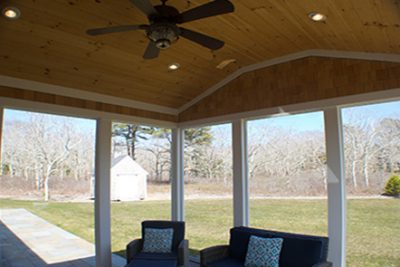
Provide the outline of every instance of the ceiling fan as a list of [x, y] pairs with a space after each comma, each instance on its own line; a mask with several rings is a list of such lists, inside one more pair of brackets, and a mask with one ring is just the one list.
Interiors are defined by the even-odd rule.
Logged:
[[161, 49], [166, 49], [170, 47], [172, 43], [178, 40], [180, 36], [199, 44], [212, 50], [223, 48], [224, 42], [209, 36], [176, 25], [188, 22], [222, 14], [233, 12], [234, 8], [233, 4], [228, 0], [215, 0], [181, 13], [174, 7], [166, 5], [166, 0], [161, 0], [161, 5], [152, 6], [150, 0], [130, 0], [138, 9], [145, 13], [149, 21], [149, 25], [126, 25], [102, 28], [91, 29], [87, 30], [87, 34], [92, 35], [97, 35], [122, 32], [136, 30], [144, 30], [149, 40], [149, 43], [143, 56], [144, 59], [152, 59], [158, 57]]

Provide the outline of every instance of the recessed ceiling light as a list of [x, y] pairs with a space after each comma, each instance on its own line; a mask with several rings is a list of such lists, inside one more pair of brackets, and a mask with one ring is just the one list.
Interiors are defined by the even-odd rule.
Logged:
[[10, 6], [8, 7], [3, 8], [2, 12], [3, 16], [7, 18], [8, 19], [17, 19], [20, 17], [20, 13], [21, 14], [19, 9], [15, 7]]
[[168, 65], [168, 69], [171, 70], [176, 70], [180, 68], [180, 64], [176, 63], [171, 63], [173, 64]]
[[308, 17], [312, 20], [316, 22], [320, 22], [325, 21], [327, 17], [324, 14], [316, 12], [312, 12], [308, 14]]

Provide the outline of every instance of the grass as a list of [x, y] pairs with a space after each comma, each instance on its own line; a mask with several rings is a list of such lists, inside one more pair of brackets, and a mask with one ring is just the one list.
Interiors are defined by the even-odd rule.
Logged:
[[[364, 199], [364, 200], [348, 200], [347, 251], [347, 260], [348, 266], [357, 267], [370, 267], [375, 266], [400, 267], [400, 199]], [[258, 199], [250, 201], [250, 212], [252, 226], [283, 231], [320, 235], [327, 235], [327, 200], [266, 200]], [[197, 250], [211, 245], [227, 243], [229, 236], [228, 231], [232, 224], [232, 200], [187, 200], [185, 204], [186, 209], [187, 237], [190, 241], [191, 248]], [[0, 208], [24, 208], [56, 225], [89, 241], [94, 243], [94, 206], [90, 203], [73, 203], [20, 201], [10, 200], [0, 200]], [[170, 215], [170, 201], [146, 201], [145, 202], [123, 203], [112, 203], [111, 215], [112, 219], [112, 245], [113, 251], [124, 255], [125, 245], [131, 240], [140, 236], [140, 221], [147, 219], [168, 219]]]

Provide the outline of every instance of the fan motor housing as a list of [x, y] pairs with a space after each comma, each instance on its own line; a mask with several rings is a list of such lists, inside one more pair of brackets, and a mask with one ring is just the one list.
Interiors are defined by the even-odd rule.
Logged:
[[154, 8], [157, 10], [158, 14], [153, 16], [148, 17], [149, 21], [152, 22], [169, 22], [176, 21], [176, 20], [180, 15], [179, 11], [175, 8], [171, 6], [163, 5], [154, 6]]

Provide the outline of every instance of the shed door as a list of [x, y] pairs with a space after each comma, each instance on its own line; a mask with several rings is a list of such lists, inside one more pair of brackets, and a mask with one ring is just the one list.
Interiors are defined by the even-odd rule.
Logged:
[[115, 190], [115, 194], [114, 198], [122, 201], [131, 200], [139, 200], [141, 196], [141, 190], [138, 176], [134, 174], [120, 174], [116, 176]]

